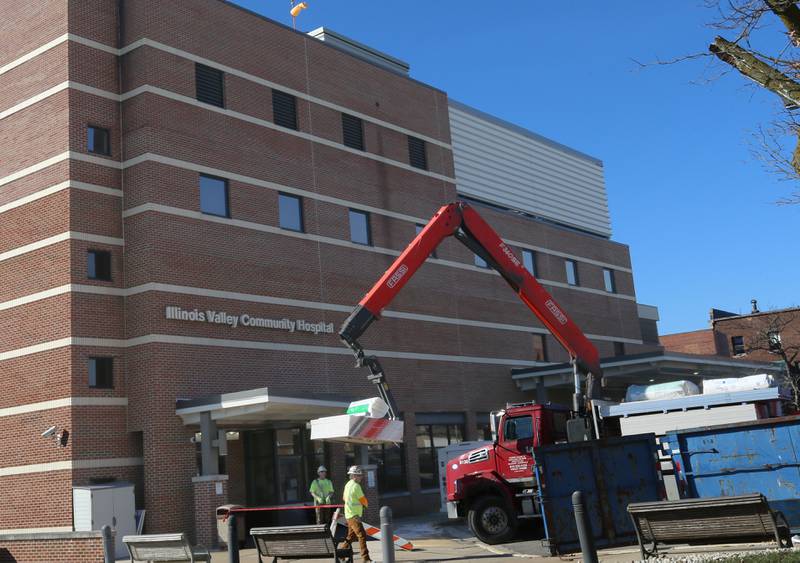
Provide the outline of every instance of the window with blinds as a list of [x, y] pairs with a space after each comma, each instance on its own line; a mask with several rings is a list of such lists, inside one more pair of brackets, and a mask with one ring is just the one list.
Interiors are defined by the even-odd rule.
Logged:
[[362, 121], [360, 118], [347, 114], [342, 113], [342, 124], [343, 142], [345, 146], [359, 150], [365, 150], [364, 146], [363, 125]]
[[410, 165], [427, 171], [428, 166], [426, 151], [426, 144], [424, 140], [412, 136], [408, 136], [409, 159]]
[[280, 126], [296, 130], [298, 129], [297, 122], [297, 116], [296, 99], [293, 95], [277, 90], [272, 89], [273, 119], [274, 123]]
[[196, 62], [196, 96], [197, 100], [212, 105], [220, 107], [224, 107], [224, 73], [219, 70]]

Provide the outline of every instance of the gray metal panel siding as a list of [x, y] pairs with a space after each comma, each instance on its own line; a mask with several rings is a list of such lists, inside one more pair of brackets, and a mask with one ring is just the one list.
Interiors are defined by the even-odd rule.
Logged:
[[602, 165], [599, 161], [458, 103], [451, 103], [449, 109], [454, 162], [458, 190], [461, 194], [525, 212], [607, 237], [611, 237], [611, 226]]

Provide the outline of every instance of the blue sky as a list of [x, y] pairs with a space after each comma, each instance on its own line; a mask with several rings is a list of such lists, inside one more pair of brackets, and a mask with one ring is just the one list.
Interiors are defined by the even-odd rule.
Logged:
[[[631, 247], [638, 301], [659, 306], [661, 334], [706, 327], [710, 307], [747, 312], [751, 298], [757, 298], [762, 309], [800, 305], [800, 261], [798, 257], [799, 206], [776, 206], [774, 202], [793, 187], [767, 172], [752, 155], [752, 136], [760, 124], [768, 124], [780, 106], [773, 96], [752, 87], [735, 73], [707, 82], [724, 68], [708, 59], [640, 69], [632, 60], [653, 61], [705, 50], [716, 32], [705, 25], [715, 15], [698, 0], [657, 4], [639, 1], [575, 2], [444, 0], [384, 0], [369, 2], [309, 0], [310, 8], [298, 19], [298, 28], [307, 31], [323, 25], [411, 63], [411, 76], [445, 90], [454, 98], [604, 160], [614, 239]], [[239, 0], [239, 4], [290, 25], [287, 0]]]

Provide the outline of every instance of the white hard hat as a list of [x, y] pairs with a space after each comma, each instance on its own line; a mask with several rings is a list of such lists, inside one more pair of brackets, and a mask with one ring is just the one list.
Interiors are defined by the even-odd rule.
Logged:
[[349, 469], [347, 473], [349, 475], [363, 475], [363, 471], [361, 467], [358, 465], [354, 465], [349, 468]]
[[319, 473], [322, 472], [326, 472], [328, 471], [326, 467], [324, 465], [320, 465], [318, 468], [317, 472]]

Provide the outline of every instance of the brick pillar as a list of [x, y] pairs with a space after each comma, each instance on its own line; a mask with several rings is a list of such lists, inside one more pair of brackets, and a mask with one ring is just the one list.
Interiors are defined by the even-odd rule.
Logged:
[[217, 507], [228, 503], [228, 475], [206, 475], [192, 478], [195, 511], [194, 515], [196, 544], [208, 548], [217, 547], [219, 543], [217, 531], [216, 512]]

